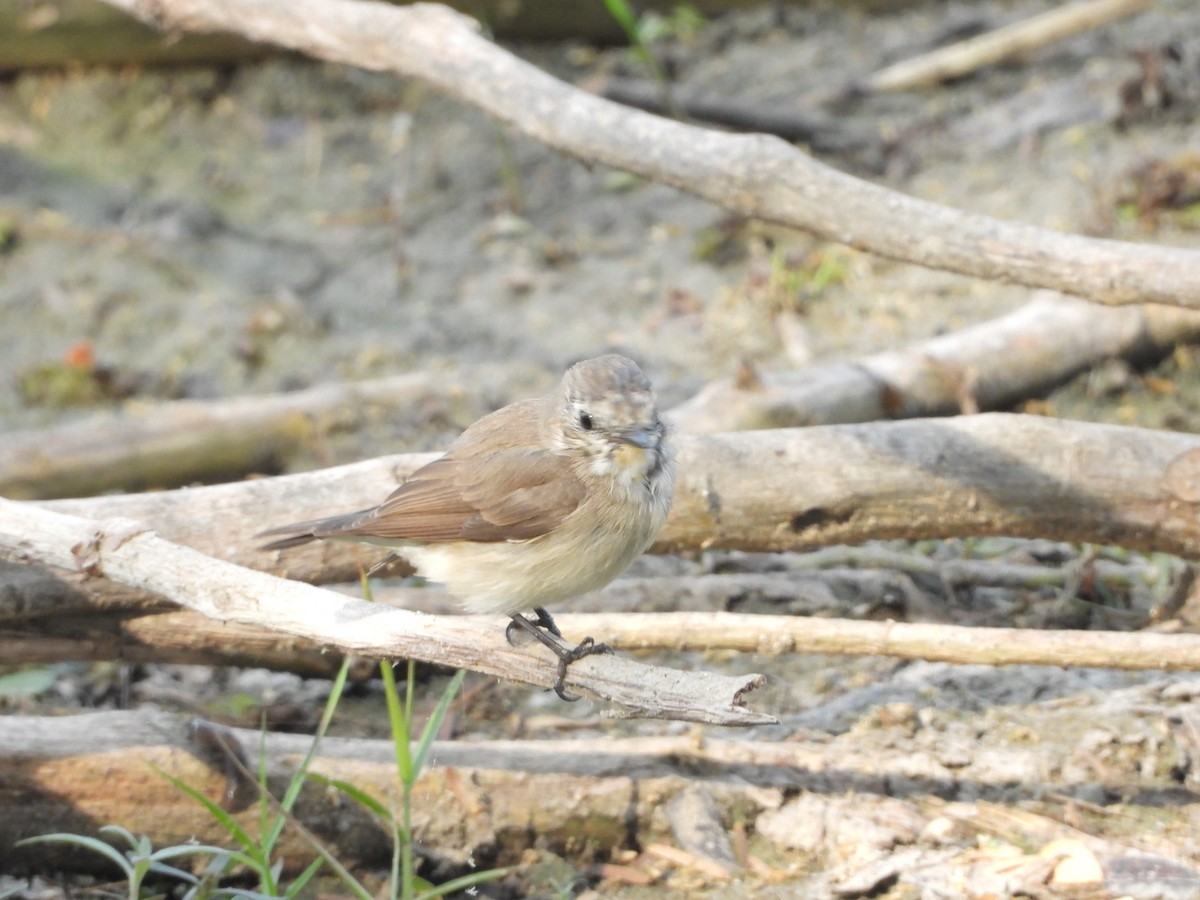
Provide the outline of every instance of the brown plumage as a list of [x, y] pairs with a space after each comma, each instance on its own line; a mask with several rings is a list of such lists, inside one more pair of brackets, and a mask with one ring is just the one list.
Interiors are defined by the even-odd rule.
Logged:
[[444, 582], [471, 610], [513, 613], [600, 587], [618, 574], [652, 542], [667, 513], [672, 498], [674, 465], [648, 380], [635, 363], [621, 356], [609, 355], [579, 363], [568, 370], [554, 394], [511, 404], [475, 422], [439, 458], [418, 470], [379, 505], [367, 510], [270, 529], [262, 536], [280, 536], [262, 549], [281, 550], [321, 538], [362, 541], [391, 547], [430, 579]]

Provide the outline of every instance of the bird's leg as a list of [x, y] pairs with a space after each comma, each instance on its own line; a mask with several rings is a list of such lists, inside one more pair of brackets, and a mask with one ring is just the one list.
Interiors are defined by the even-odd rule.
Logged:
[[533, 624], [543, 628], [552, 634], [557, 637], [562, 637], [561, 631], [559, 630], [552, 617], [544, 607], [534, 607], [533, 611], [536, 613], [537, 617]]
[[511, 621], [506, 630], [506, 637], [511, 645], [515, 629], [526, 630], [558, 656], [557, 678], [553, 686], [555, 692], [562, 700], [570, 702], [577, 701], [581, 697], [566, 693], [564, 679], [569, 665], [573, 662], [589, 655], [614, 652], [608, 644], [596, 643], [589, 635], [574, 648], [567, 648], [554, 638], [562, 635], [545, 609], [535, 608], [538, 616], [536, 621], [531, 621], [518, 613], [511, 616]]
[[562, 638], [561, 633], [550, 614], [542, 607], [534, 607], [533, 610], [537, 615], [536, 619], [531, 622], [523, 617], [515, 615], [511, 617], [515, 620], [510, 622], [506, 629], [506, 639], [510, 645], [515, 645], [514, 636], [517, 630], [527, 630], [525, 625], [518, 626], [516, 619], [520, 618], [526, 623], [536, 628], [543, 629], [556, 637]]

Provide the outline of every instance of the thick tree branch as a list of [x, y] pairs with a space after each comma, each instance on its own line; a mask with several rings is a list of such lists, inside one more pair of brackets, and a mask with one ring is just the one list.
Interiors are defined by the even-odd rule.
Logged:
[[[897, 419], [1001, 408], [1049, 389], [1088, 367], [1116, 357], [1138, 364], [1165, 355], [1175, 344], [1200, 337], [1200, 312], [1161, 305], [1108, 308], [1045, 291], [1012, 313], [905, 347], [853, 360], [813, 364], [791, 372], [763, 372], [751, 381], [721, 378], [666, 414], [677, 430], [694, 433]], [[19, 500], [87, 496], [111, 490], [132, 491], [205, 481], [228, 481], [280, 467], [297, 452], [311, 452], [326, 433], [364, 427], [377, 418], [432, 408], [465, 422], [488, 410], [490, 402], [510, 395], [503, 371], [472, 365], [470, 377], [413, 373], [285, 393], [218, 400], [139, 404], [49, 427], [11, 433], [0, 447], [0, 495]]]
[[780, 139], [759, 135], [733, 135], [686, 125], [620, 106], [568, 86], [481, 38], [472, 21], [439, 5], [420, 4], [405, 8], [346, 0], [106, 0], [165, 29], [188, 31], [231, 31], [259, 41], [272, 42], [322, 59], [419, 78], [485, 111], [547, 145], [588, 162], [616, 167], [677, 187], [743, 214], [803, 229], [884, 256], [966, 274], [1056, 289], [1104, 303], [1159, 302], [1200, 308], [1200, 252], [1089, 238], [964, 212], [890, 191], [825, 167]]
[[[547, 654], [508, 646], [500, 621], [485, 629], [462, 618], [429, 616], [365, 602], [232, 565], [166, 541], [131, 520], [90, 521], [0, 499], [0, 551], [8, 556], [104, 577], [156, 593], [210, 618], [280, 631], [356, 654], [385, 658], [407, 657], [543, 686], [554, 683], [556, 667]], [[589, 657], [571, 666], [566, 679], [567, 686], [628, 708], [629, 714], [724, 724], [751, 724], [772, 721], [770, 716], [748, 710], [741, 703], [742, 695], [762, 682], [759, 675], [736, 678], [647, 667], [619, 656]]]
[[[997, 535], [1106, 543], [1200, 557], [1200, 436], [1009, 414], [985, 414], [953, 418], [678, 437], [680, 476], [673, 510], [656, 547], [660, 553], [714, 548], [778, 552], [893, 538], [918, 539]], [[406, 454], [303, 474], [177, 491], [50, 502], [45, 508], [90, 518], [127, 517], [142, 521], [165, 538], [222, 559], [303, 581], [349, 581], [378, 558], [378, 550], [360, 545], [322, 542], [271, 555], [258, 550], [257, 532], [271, 526], [375, 505], [430, 455]]]

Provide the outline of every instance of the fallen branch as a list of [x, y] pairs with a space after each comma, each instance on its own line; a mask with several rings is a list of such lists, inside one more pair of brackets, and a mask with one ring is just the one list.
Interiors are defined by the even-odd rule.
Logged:
[[[866, 805], [876, 801], [922, 804], [933, 798], [1012, 802], [1014, 796], [1093, 795], [1097, 784], [1162, 813], [1161, 785], [1170, 787], [1167, 760], [1186, 756], [1184, 737], [1162, 731], [1162, 721], [1197, 716], [1196, 687], [1181, 682], [1143, 686], [1090, 699], [1087, 708], [1112, 733], [1111, 747], [1148, 746], [1155, 766], [1081, 750], [1078, 740], [1030, 740], [1030, 736], [1079, 731], [1080, 711], [1073, 705], [1053, 703], [1021, 709], [1017, 729], [1008, 716], [989, 725], [973, 712], [938, 711], [933, 726], [915, 727], [913, 718], [875, 726], [883, 740], [864, 740], [861, 728], [819, 740], [735, 740], [696, 736], [504, 741], [435, 741], [413, 798], [413, 827], [422, 847], [459, 862], [486, 851], [515, 862], [533, 829], [549, 846], [569, 855], [587, 845], [588, 834], [605, 834], [618, 847], [623, 838], [641, 844], [664, 837], [662, 808], [683, 791], [703, 787], [726, 817], [748, 821], [767, 840], [792, 839], [776, 818], [789, 793]], [[150, 768], [161, 769], [214, 799], [235, 796], [222, 759], [197, 729], [169, 712], [97, 712], [68, 717], [7, 717], [0, 733], [0, 854], [17, 839], [51, 831], [94, 831], [97, 823], [119, 822], [159, 846], [187, 841], [220, 842], [227, 838], [207, 813], [162, 778], [146, 777]], [[389, 836], [371, 825], [363, 810], [331, 791], [314, 787], [301, 793], [297, 816], [345, 860], [386, 861], [392, 852]], [[395, 747], [388, 741], [326, 737], [312, 763], [314, 773], [347, 781], [379, 799], [394, 795]], [[261, 745], [271, 788], [279, 793], [312, 743], [309, 736], [229, 729], [223, 733], [255, 763]], [[78, 865], [79, 854], [49, 858], [56, 848], [48, 845], [29, 849], [40, 865]], [[846, 848], [833, 833], [810, 849], [832, 864]], [[230, 812], [252, 834], [258, 826], [257, 805]], [[287, 831], [280, 854], [292, 859], [310, 857]], [[1105, 753], [1106, 743], [1089, 737]]]
[[[368, 603], [222, 562], [190, 549], [171, 544], [131, 520], [90, 521], [0, 499], [0, 551], [8, 556], [110, 579], [159, 594], [187, 608], [216, 619], [277, 630], [347, 652], [381, 658], [405, 657], [542, 686], [554, 684], [556, 666], [545, 654], [509, 647], [496, 620], [483, 629], [463, 618], [435, 617]], [[595, 656], [569, 667], [566, 685], [626, 708], [629, 715], [702, 721], [717, 724], [751, 724], [773, 721], [772, 717], [745, 709], [740, 697], [762, 682], [759, 675], [737, 678], [648, 667], [618, 656]]]
[[[691, 432], [731, 431], [936, 415], [1003, 407], [1050, 388], [1091, 365], [1115, 356], [1142, 363], [1200, 335], [1200, 315], [1173, 307], [1151, 305], [1111, 309], [1056, 295], [1041, 296], [1006, 316], [900, 349], [853, 361], [813, 365], [794, 372], [760, 374], [752, 386], [735, 379], [720, 379], [668, 413], [677, 430]], [[121, 412], [102, 414], [66, 424], [11, 434], [0, 448], [0, 496], [23, 499], [87, 496], [107, 491], [236, 479], [248, 473], [276, 470], [295, 454], [311, 448], [321, 434], [360, 427], [364, 421], [406, 410], [466, 404], [465, 420], [485, 411], [487, 399], [445, 378], [416, 373], [343, 385], [330, 385], [289, 393], [207, 402], [181, 401], [158, 404], [132, 404]], [[488, 372], [477, 380], [503, 397], [502, 375]]]
[[942, 662], [983, 664], [996, 666], [1020, 664], [1174, 671], [1200, 671], [1200, 635], [969, 627], [940, 624], [854, 621], [797, 617], [691, 613], [649, 613], [633, 616], [598, 613], [556, 617], [565, 636], [601, 634], [615, 647], [631, 650], [647, 647], [685, 650], [717, 648], [772, 656], [795, 652], [884, 656]]
[[277, 471], [298, 452], [311, 448], [320, 434], [356, 427], [365, 419], [457, 400], [463, 395], [441, 375], [415, 373], [349, 384], [334, 384], [293, 392], [208, 402], [184, 401], [156, 404], [128, 404], [121, 410], [47, 428], [11, 433], [0, 446], [0, 495], [15, 499], [74, 497], [114, 490], [132, 491], [192, 483], [232, 480], [253, 472]]
[[1085, 0], [1054, 8], [1031, 18], [1002, 27], [914, 58], [898, 62], [874, 73], [866, 79], [865, 88], [874, 91], [896, 91], [927, 87], [968, 74], [981, 68], [1144, 10], [1151, 6], [1152, 0]]
[[[654, 613], [560, 613], [555, 620], [569, 641], [593, 635], [620, 650], [735, 651], [770, 656], [798, 653], [881, 656], [942, 662], [993, 665], [1048, 665], [1138, 670], [1200, 671], [1200, 635], [1136, 632], [991, 628], [929, 623], [878, 622], [796, 616], [693, 612]], [[0, 631], [0, 648], [7, 664], [40, 663], [68, 660], [107, 660], [260, 666], [328, 677], [339, 661], [320, 658], [320, 648], [331, 644], [345, 650], [353, 641], [343, 637], [326, 640], [310, 633], [303, 639], [289, 636], [301, 628], [291, 625], [283, 636], [263, 623], [256, 628], [238, 627], [182, 612], [119, 618], [82, 619], [39, 623], [25, 631], [14, 625]], [[495, 617], [452, 617], [461, 630], [483, 635], [495, 626]], [[457, 656], [453, 662], [400, 650], [385, 653], [382, 639], [364, 648], [373, 655], [411, 656], [444, 665], [462, 665]], [[502, 666], [493, 674], [525, 681]]]
[[[818, 364], [792, 372], [760, 374], [751, 386], [738, 379], [721, 379], [667, 413], [677, 430], [698, 433], [928, 416], [1001, 408], [1048, 389], [1106, 358], [1121, 357], [1139, 363], [1166, 353], [1173, 345], [1200, 337], [1200, 314], [1160, 304], [1108, 309], [1050, 293], [1005, 316], [901, 349], [854, 361]], [[487, 384], [488, 396], [464, 386], [461, 379], [417, 373], [280, 394], [208, 402], [180, 401], [158, 404], [132, 404], [123, 410], [48, 428], [12, 433], [0, 447], [0, 496], [23, 499], [87, 496], [109, 491], [227, 480], [280, 468], [297, 453], [312, 449], [322, 434], [358, 428], [375, 419], [405, 411], [465, 406], [458, 418], [469, 421], [507, 394], [502, 373], [478, 368], [473, 384]]]
[[[657, 552], [686, 552], [714, 548], [766, 551], [800, 550], [879, 539], [918, 539], [995, 535], [1103, 543], [1200, 557], [1200, 436], [1012, 414], [984, 414], [979, 416], [677, 437], [681, 472], [672, 512], [656, 546]], [[269, 526], [374, 505], [431, 455], [392, 456], [310, 473], [178, 491], [51, 502], [45, 508], [90, 518], [126, 517], [142, 521], [165, 538], [223, 559], [304, 581], [350, 581], [380, 556], [374, 548], [325, 541], [280, 553], [262, 553], [256, 533]]]
[[1088, 238], [958, 211], [869, 184], [821, 165], [778, 138], [758, 135], [732, 135], [699, 128], [633, 110], [568, 86], [481, 38], [472, 21], [441, 6], [422, 4], [405, 8], [340, 0], [106, 0], [166, 30], [226, 31], [292, 48], [322, 59], [419, 78], [481, 109], [551, 147], [588, 162], [616, 167], [682, 189], [745, 215], [797, 228], [884, 256], [971, 275], [1055, 289], [1109, 304], [1159, 302], [1200, 308], [1200, 254], [1192, 250]]
[[1125, 358], [1137, 362], [1162, 356], [1175, 344], [1200, 337], [1200, 314], [1163, 305], [1105, 308], [1057, 295], [1043, 295], [1005, 316], [900, 349], [850, 361], [815, 364], [793, 372], [762, 373], [748, 386], [743, 379], [726, 378], [711, 383], [692, 399], [671, 409], [668, 416], [680, 431], [695, 432], [731, 431], [944, 415], [1001, 408], [1048, 390], [1095, 364], [1111, 358]]

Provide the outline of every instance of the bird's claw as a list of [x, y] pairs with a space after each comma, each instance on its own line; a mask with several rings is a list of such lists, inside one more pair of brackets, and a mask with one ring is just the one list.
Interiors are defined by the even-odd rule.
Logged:
[[569, 702], [575, 702], [582, 698], [578, 695], [568, 694], [565, 690], [564, 680], [569, 666], [572, 662], [590, 655], [599, 654], [610, 654], [614, 653], [613, 647], [605, 643], [596, 643], [591, 636], [585, 638], [573, 649], [569, 650], [560, 647], [558, 651], [559, 660], [557, 668], [557, 677], [552, 687], [560, 699]]
[[558, 658], [557, 676], [552, 688], [561, 699], [568, 702], [578, 701], [580, 697], [566, 692], [564, 680], [570, 664], [589, 655], [614, 653], [612, 647], [604, 643], [596, 643], [592, 637], [585, 637], [575, 648], [564, 647], [556, 638], [562, 639], [561, 633], [548, 613], [540, 607], [533, 610], [538, 615], [534, 622], [519, 614], [513, 614], [510, 622], [506, 629], [506, 638], [511, 645], [516, 630], [523, 630], [532, 634], [542, 643], [554, 652]]

